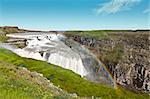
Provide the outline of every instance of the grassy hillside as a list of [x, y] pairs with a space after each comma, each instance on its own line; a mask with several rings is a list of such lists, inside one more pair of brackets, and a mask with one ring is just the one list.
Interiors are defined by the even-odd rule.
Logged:
[[33, 82], [27, 80], [25, 75], [22, 75], [22, 77], [18, 74], [18, 70], [15, 68], [16, 67], [10, 64], [7, 64], [0, 62], [0, 98], [3, 99], [29, 99], [39, 97], [39, 98], [46, 97], [50, 97], [48, 98], [52, 97], [51, 95], [51, 91], [44, 91], [44, 89], [40, 86], [37, 84], [36, 84]]
[[[71, 96], [66, 93], [61, 91], [61, 90], [56, 88], [56, 87], [46, 80], [47, 79], [41, 76], [37, 73], [35, 72], [31, 72], [26, 69], [22, 67], [18, 67], [17, 65], [13, 65], [10, 61], [8, 62], [0, 60], [0, 99], [49, 99], [54, 98], [58, 99], [59, 98], [64, 99], [71, 98]], [[7, 52], [9, 53], [8, 50]]]
[[[24, 97], [24, 96], [28, 98], [33, 97], [39, 96], [43, 97], [45, 96], [49, 96], [49, 91], [46, 91], [46, 92], [38, 87], [38, 85], [34, 84], [30, 81], [25, 82], [25, 77], [21, 78], [20, 77], [17, 81], [16, 78], [15, 80], [16, 74], [15, 72], [11, 70], [11, 66], [18, 67], [25, 67], [29, 70], [33, 72], [34, 71], [41, 73], [52, 82], [54, 83], [54, 85], [58, 86], [64, 90], [65, 90], [70, 93], [76, 93], [80, 96], [84, 97], [95, 96], [100, 97], [103, 99], [119, 99], [117, 98], [124, 99], [148, 99], [149, 97], [148, 95], [139, 93], [134, 93], [126, 90], [120, 87], [117, 88], [119, 89], [114, 89], [109, 87], [105, 85], [97, 84], [92, 83], [82, 78], [78, 75], [68, 70], [63, 69], [54, 65], [49, 64], [46, 62], [38, 61], [31, 59], [22, 58], [11, 52], [5, 49], [0, 48], [0, 69], [1, 67], [0, 87], [1, 92], [0, 95], [1, 97], [8, 96], [13, 97], [16, 93], [18, 96], [16, 97]], [[5, 67], [9, 68], [7, 69], [1, 69]], [[7, 92], [7, 89], [11, 90]], [[6, 64], [10, 64], [10, 66], [8, 65]], [[31, 89], [31, 93], [30, 91]]]

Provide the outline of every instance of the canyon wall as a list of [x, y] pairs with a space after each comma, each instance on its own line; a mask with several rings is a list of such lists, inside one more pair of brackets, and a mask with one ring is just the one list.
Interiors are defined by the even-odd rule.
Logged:
[[98, 39], [91, 37], [82, 36], [78, 35], [72, 35], [67, 37], [78, 42], [83, 45], [91, 51], [104, 63], [111, 73], [116, 81], [116, 83], [117, 83], [129, 89], [137, 91], [143, 91], [149, 93], [150, 93], [150, 49], [149, 51], [150, 45], [150, 36], [149, 31], [130, 31], [126, 32], [107, 32], [109, 38], [105, 39]]

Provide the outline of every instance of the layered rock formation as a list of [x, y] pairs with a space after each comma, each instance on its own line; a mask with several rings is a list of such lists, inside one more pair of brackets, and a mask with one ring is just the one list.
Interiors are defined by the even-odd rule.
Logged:
[[96, 39], [88, 37], [83, 37], [78, 35], [76, 36], [70, 36], [69, 38], [73, 39], [81, 44], [86, 46], [89, 49], [105, 64], [116, 80], [117, 83], [124, 86], [129, 89], [137, 91], [137, 90], [142, 91], [149, 93], [150, 93], [150, 49], [149, 51], [150, 45], [150, 36], [149, 31], [129, 31], [127, 32], [108, 32], [108, 34], [110, 38], [108, 39]]

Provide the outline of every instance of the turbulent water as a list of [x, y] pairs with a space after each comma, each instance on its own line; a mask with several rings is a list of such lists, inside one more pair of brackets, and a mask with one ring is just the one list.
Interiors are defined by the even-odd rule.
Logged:
[[[11, 38], [11, 39], [14, 38], [10, 41], [16, 41], [20, 39], [22, 40], [23, 39], [26, 44], [27, 45], [23, 48], [18, 48], [14, 46], [11, 46], [7, 44], [1, 44], [2, 47], [6, 48], [23, 57], [46, 61], [52, 64], [60, 66], [66, 69], [72, 70], [74, 72], [80, 75], [82, 76], [80, 77], [85, 77], [89, 80], [96, 82], [103, 82], [113, 86], [114, 82], [109, 73], [102, 65], [100, 61], [96, 59], [96, 57], [85, 48], [79, 44], [72, 40], [65, 39], [67, 38], [61, 34], [51, 33], [18, 33], [16, 34], [8, 34], [7, 36]], [[99, 72], [96, 71], [100, 70], [99, 71]]]

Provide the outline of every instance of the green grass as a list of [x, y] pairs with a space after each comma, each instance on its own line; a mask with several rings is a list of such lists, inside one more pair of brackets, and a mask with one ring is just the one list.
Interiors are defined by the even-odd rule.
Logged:
[[65, 35], [69, 37], [72, 36], [80, 36], [89, 38], [100, 39], [107, 39], [111, 38], [108, 36], [107, 31], [102, 31], [95, 30], [91, 31], [68, 31], [64, 33]]
[[[78, 75], [74, 73], [71, 71], [63, 69], [54, 65], [48, 64], [47, 62], [39, 61], [38, 61], [31, 59], [22, 58], [9, 51], [4, 49], [0, 49], [0, 61], [3, 61], [14, 65], [19, 67], [19, 66], [28, 68], [31, 71], [35, 71], [43, 74], [45, 78], [51, 79], [49, 80], [55, 84], [53, 85], [59, 86], [64, 90], [65, 90], [70, 93], [76, 93], [80, 96], [84, 97], [95, 96], [100, 97], [103, 99], [148, 99], [149, 97], [148, 95], [139, 93], [134, 93], [130, 91], [128, 91], [120, 87], [117, 88], [119, 89], [114, 89], [105, 85], [99, 84], [95, 84], [88, 81], [82, 78]], [[36, 93], [36, 90], [35, 91]], [[4, 92], [5, 94], [5, 91]]]
[[51, 95], [51, 91], [45, 91], [42, 87], [37, 84], [26, 79], [26, 76], [22, 75], [21, 76], [21, 77], [19, 77], [20, 75], [17, 72], [17, 70], [14, 65], [13, 67], [11, 64], [8, 64], [0, 62], [0, 99], [42, 99], [44, 97], [50, 98], [52, 97]]
[[119, 33], [120, 34], [129, 33], [130, 31], [130, 35], [132, 31], [132, 33], [136, 33], [131, 30], [90, 30], [88, 31], [66, 31], [64, 34], [68, 37], [72, 37], [77, 36], [90, 38], [99, 39], [97, 40], [101, 39], [106, 40], [107, 39], [111, 39], [113, 35], [111, 34]]
[[[45, 84], [40, 84], [36, 83], [39, 82], [37, 77], [31, 77], [30, 73], [28, 72], [23, 71], [23, 68], [21, 67], [16, 66], [18, 65], [14, 65], [9, 61], [10, 62], [0, 60], [0, 99], [50, 99], [54, 98], [58, 99], [63, 98], [63, 99], [67, 99], [71, 96], [66, 95], [66, 94], [61, 92], [57, 93], [53, 92], [58, 90], [56, 89], [48, 89], [48, 87], [44, 87], [47, 83], [44, 85]], [[21, 62], [21, 60], [16, 61], [12, 60], [14, 64]], [[8, 53], [10, 52], [8, 51], [7, 51]], [[17, 57], [13, 56], [15, 57], [14, 59]], [[38, 78], [41, 79], [43, 78]], [[1, 55], [0, 57], [2, 57]]]
[[122, 45], [116, 45], [116, 46], [111, 49], [113, 50], [111, 50], [105, 55], [103, 57], [102, 61], [108, 62], [116, 64], [120, 61], [118, 60], [121, 60], [124, 53], [124, 46]]

